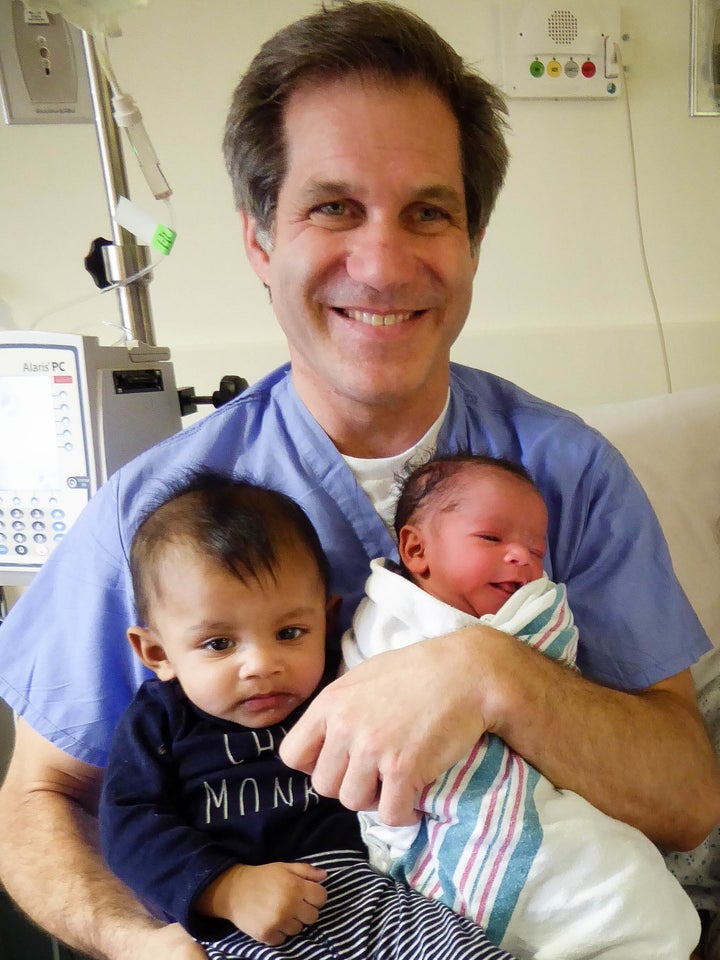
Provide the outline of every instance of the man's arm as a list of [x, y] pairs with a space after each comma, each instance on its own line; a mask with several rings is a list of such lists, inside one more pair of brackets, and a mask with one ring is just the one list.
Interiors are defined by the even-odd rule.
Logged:
[[34, 921], [63, 942], [97, 960], [151, 960], [172, 956], [174, 960], [207, 960], [205, 952], [178, 924], [166, 925], [150, 916], [126, 887], [108, 871], [98, 850], [95, 814], [103, 771], [76, 760], [56, 748], [20, 720], [17, 725], [15, 750], [0, 796], [0, 877], [10, 894]]
[[690, 849], [697, 845], [720, 819], [720, 772], [697, 707], [688, 670], [636, 694], [621, 693], [596, 685], [505, 634], [486, 627], [473, 627], [370, 659], [331, 684], [315, 700], [281, 745], [282, 759], [311, 774], [317, 791], [338, 798], [352, 810], [377, 806], [381, 820], [392, 825], [409, 822], [416, 792], [467, 753], [486, 729], [497, 734], [557, 786], [576, 791], [606, 813], [636, 826], [657, 843], [676, 849]]

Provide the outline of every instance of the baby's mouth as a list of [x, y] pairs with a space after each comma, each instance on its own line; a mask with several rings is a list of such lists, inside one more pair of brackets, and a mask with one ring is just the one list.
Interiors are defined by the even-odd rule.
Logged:
[[507, 596], [511, 596], [524, 585], [522, 582], [516, 581], [505, 581], [501, 582], [497, 582], [492, 584], [493, 587], [503, 593]]
[[244, 700], [243, 705], [246, 709], [257, 711], [275, 708], [287, 702], [291, 698], [289, 694], [282, 692], [270, 692], [266, 693], [253, 695]]

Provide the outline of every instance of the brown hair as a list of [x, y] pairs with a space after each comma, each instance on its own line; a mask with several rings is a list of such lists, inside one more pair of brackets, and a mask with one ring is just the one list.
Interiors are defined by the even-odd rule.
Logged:
[[490, 216], [507, 170], [508, 152], [503, 133], [507, 106], [496, 88], [468, 66], [445, 40], [419, 16], [392, 3], [343, 0], [330, 8], [324, 4], [318, 12], [301, 19], [280, 30], [263, 45], [236, 88], [226, 124], [223, 146], [225, 161], [232, 182], [237, 207], [255, 218], [259, 232], [269, 240], [272, 234], [279, 190], [285, 177], [284, 108], [289, 97], [301, 84], [314, 81], [327, 82], [353, 74], [393, 82], [420, 81], [446, 101], [458, 121], [469, 237], [475, 245]]

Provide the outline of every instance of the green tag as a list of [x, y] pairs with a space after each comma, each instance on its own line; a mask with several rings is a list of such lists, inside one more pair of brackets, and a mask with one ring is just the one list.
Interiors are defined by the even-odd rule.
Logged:
[[177, 234], [172, 229], [162, 225], [159, 225], [154, 234], [150, 245], [164, 254], [168, 255], [173, 247]]

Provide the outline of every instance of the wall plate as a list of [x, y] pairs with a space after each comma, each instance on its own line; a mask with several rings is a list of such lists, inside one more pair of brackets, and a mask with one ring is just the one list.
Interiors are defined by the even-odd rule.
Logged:
[[0, 94], [5, 122], [9, 124], [67, 123], [94, 122], [94, 117], [81, 34], [79, 30], [65, 21], [62, 16], [41, 10], [28, 10], [21, 0], [0, 0]]
[[549, 0], [502, 0], [499, 10], [501, 36], [503, 80], [500, 85], [507, 96], [520, 98], [575, 99], [617, 99], [621, 89], [622, 69], [617, 56], [617, 45], [620, 40], [620, 14], [618, 0], [566, 0], [562, 6]]

